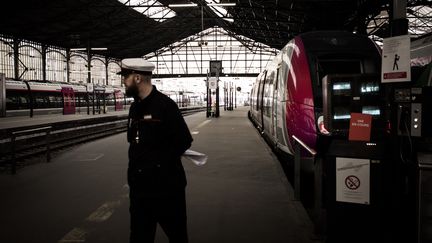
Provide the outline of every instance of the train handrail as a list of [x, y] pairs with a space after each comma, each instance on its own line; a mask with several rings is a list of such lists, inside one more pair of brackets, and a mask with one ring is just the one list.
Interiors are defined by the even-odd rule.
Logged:
[[[301, 200], [300, 189], [300, 184], [301, 162], [301, 147], [302, 147], [311, 154], [314, 161], [315, 166], [314, 173], [314, 184], [315, 192], [314, 190], [315, 203], [314, 208], [316, 225], [322, 225], [324, 215], [322, 211], [322, 199], [323, 195], [322, 188], [322, 164], [323, 162], [321, 157], [317, 155], [317, 151], [307, 145], [300, 139], [294, 135], [291, 136], [294, 140], [294, 186], [294, 195], [296, 200]], [[316, 227], [317, 234], [321, 234], [323, 230], [321, 226]]]
[[292, 135], [292, 138], [300, 145], [305, 149], [312, 155], [314, 156], [318, 153], [316, 151], [308, 146], [301, 140], [294, 135]]
[[29, 129], [21, 130], [11, 132], [11, 162], [12, 164], [11, 169], [11, 173], [16, 175], [16, 138], [20, 136], [31, 135], [36, 135], [41, 133], [45, 133], [45, 140], [46, 154], [46, 158], [47, 162], [49, 162], [51, 158], [50, 153], [50, 135], [52, 128], [52, 126], [47, 126], [43, 127]]
[[305, 144], [302, 140], [298, 138], [294, 135], [291, 135], [295, 142], [294, 145], [294, 195], [297, 200], [300, 200], [300, 184], [301, 164], [301, 153], [300, 146], [302, 147], [312, 155], [315, 157], [317, 153], [316, 151]]

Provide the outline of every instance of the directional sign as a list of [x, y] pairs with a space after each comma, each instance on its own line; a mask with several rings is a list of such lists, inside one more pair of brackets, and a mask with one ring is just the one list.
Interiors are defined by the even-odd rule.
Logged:
[[87, 83], [87, 92], [89, 92], [89, 93], [94, 91], [94, 88], [93, 83]]
[[218, 82], [217, 78], [213, 77], [210, 77], [208, 81], [209, 82], [208, 86], [209, 84], [209, 89], [214, 90], [216, 89], [218, 85], [217, 82], [218, 84], [217, 80]]

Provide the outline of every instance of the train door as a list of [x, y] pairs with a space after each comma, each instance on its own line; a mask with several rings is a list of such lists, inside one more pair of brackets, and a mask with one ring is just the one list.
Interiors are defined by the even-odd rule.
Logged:
[[250, 100], [251, 107], [250, 109], [251, 115], [250, 113], [252, 120], [253, 118], [254, 122], [257, 122], [258, 116], [258, 112], [257, 95], [258, 89], [260, 77], [263, 74], [259, 74], [257, 78], [253, 85], [253, 87], [251, 91]]
[[62, 91], [61, 89], [63, 100], [63, 113], [64, 115], [69, 114], [75, 114], [75, 96], [74, 91], [72, 87], [62, 87]]
[[272, 81], [274, 85], [273, 86], [272, 101], [271, 100], [272, 103], [271, 108], [272, 106], [271, 113], [271, 132], [272, 138], [276, 139], [275, 140], [275, 143], [277, 143], [276, 128], [278, 123], [277, 122], [277, 118], [278, 118], [277, 114], [278, 106], [278, 90], [279, 70], [279, 65], [276, 71], [276, 75], [274, 76], [274, 80]]
[[[288, 66], [285, 60], [289, 60], [286, 56], [283, 56], [283, 61], [278, 65], [276, 78], [275, 81], [275, 85], [276, 87], [274, 92], [275, 96], [274, 98], [275, 106], [275, 111], [274, 109], [275, 116], [274, 120], [275, 124], [274, 123], [275, 131], [275, 136], [276, 142], [278, 149], [287, 153], [291, 153], [287, 145], [287, 137], [286, 114], [287, 92], [286, 88], [287, 86], [287, 78]], [[284, 52], [284, 55], [286, 55], [287, 52]]]
[[123, 110], [123, 104], [124, 100], [122, 91], [120, 90], [116, 90], [114, 91], [115, 107], [115, 111], [119, 111]]
[[273, 120], [272, 116], [273, 105], [273, 101], [274, 81], [276, 70], [273, 68], [267, 72], [266, 78], [264, 82], [263, 99], [263, 127], [264, 125], [266, 135], [267, 135], [273, 139], [273, 134], [272, 130], [273, 130], [272, 124]]
[[263, 108], [264, 100], [264, 86], [267, 74], [267, 72], [264, 72], [264, 73], [259, 81], [259, 84], [257, 92], [257, 99], [258, 117], [258, 123], [261, 128], [262, 131], [264, 131], [264, 106]]

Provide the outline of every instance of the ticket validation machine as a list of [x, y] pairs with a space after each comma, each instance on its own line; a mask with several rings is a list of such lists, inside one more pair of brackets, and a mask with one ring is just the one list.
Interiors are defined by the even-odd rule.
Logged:
[[419, 87], [399, 86], [394, 88], [393, 93], [393, 104], [396, 115], [394, 123], [398, 141], [400, 145], [398, 149], [402, 163], [405, 169], [403, 175], [406, 179], [406, 191], [403, 198], [408, 212], [405, 216], [408, 227], [407, 228], [411, 236], [412, 242], [432, 242], [432, 136], [432, 86]]

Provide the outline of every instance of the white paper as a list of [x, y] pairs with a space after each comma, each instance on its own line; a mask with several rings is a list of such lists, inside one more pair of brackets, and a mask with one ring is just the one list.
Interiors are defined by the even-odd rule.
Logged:
[[353, 203], [366, 204], [370, 204], [370, 160], [367, 159], [349, 158], [336, 157], [336, 201]]
[[202, 165], [206, 164], [208, 156], [205, 154], [201, 153], [191, 150], [186, 150], [182, 156], [190, 160], [195, 164], [199, 166]]

